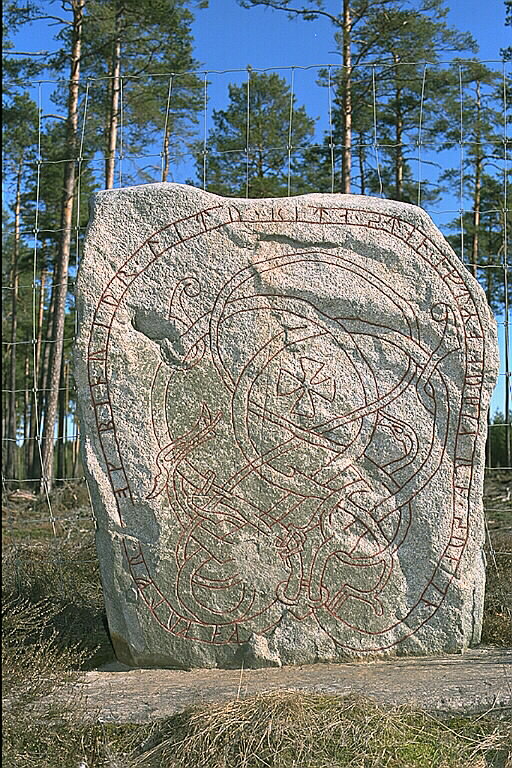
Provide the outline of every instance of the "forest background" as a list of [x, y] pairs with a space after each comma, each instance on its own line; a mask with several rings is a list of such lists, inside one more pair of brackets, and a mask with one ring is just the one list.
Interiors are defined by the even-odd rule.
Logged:
[[511, 103], [510, 87], [512, 0], [481, 2], [432, 0], [209, 0], [70, 0], [39, 2], [17, 0], [4, 4], [4, 35], [3, 362], [3, 483], [49, 492], [54, 484], [82, 476], [77, 437], [79, 431], [70, 357], [75, 325], [74, 284], [88, 213], [88, 199], [95, 190], [162, 180], [187, 182], [227, 196], [279, 196], [317, 191], [370, 194], [420, 204], [426, 209], [482, 285], [498, 320], [502, 368], [490, 415], [489, 467], [510, 467], [509, 243], [512, 231], [509, 202], [511, 190], [507, 104]]

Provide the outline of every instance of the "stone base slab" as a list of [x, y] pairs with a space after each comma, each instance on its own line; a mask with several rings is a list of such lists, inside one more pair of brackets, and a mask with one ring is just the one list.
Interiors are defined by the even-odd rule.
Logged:
[[319, 664], [268, 669], [228, 670], [202, 670], [132, 669], [118, 663], [112, 663], [99, 670], [85, 673], [78, 688], [82, 695], [88, 718], [110, 723], [143, 723], [170, 716], [191, 706], [255, 695], [265, 691], [292, 690], [346, 696], [352, 694], [368, 697], [381, 704], [396, 706], [404, 705], [439, 713], [479, 713], [502, 708], [512, 708], [512, 649], [480, 648], [465, 653], [425, 658], [414, 657], [372, 662], [353, 662], [338, 664]]

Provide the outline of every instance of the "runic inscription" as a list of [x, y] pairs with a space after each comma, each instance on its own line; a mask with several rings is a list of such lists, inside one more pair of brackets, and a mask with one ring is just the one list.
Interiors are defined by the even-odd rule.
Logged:
[[[495, 331], [482, 291], [423, 212], [411, 206], [355, 196], [311, 195], [286, 200], [232, 201], [179, 185], [153, 185], [99, 194], [78, 282], [82, 311], [77, 351], [77, 374], [86, 433], [84, 456], [99, 524], [98, 543], [111, 630], [120, 657], [128, 662], [192, 666], [257, 665], [337, 660], [349, 655], [456, 651], [478, 640], [483, 596], [481, 489], [486, 413], [497, 367]], [[133, 223], [125, 230], [117, 222], [121, 211]], [[106, 253], [102, 244], [105, 229], [114, 245]], [[146, 218], [150, 207], [156, 212], [153, 230]]]

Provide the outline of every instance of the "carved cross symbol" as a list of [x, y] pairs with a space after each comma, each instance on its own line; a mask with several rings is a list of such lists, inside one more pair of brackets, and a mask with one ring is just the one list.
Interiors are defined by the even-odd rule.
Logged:
[[293, 394], [297, 395], [289, 412], [309, 418], [313, 418], [316, 412], [315, 403], [315, 395], [328, 402], [333, 402], [336, 392], [336, 381], [330, 376], [322, 377], [321, 372], [326, 364], [308, 357], [300, 357], [301, 372], [296, 374], [282, 368], [280, 369], [277, 384], [277, 395], [287, 397]]

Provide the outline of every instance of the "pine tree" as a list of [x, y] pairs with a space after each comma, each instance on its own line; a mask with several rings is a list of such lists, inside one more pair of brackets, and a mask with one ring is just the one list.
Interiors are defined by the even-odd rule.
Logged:
[[[348, 194], [351, 190], [353, 130], [353, 122], [356, 112], [353, 101], [353, 86], [354, 66], [363, 60], [366, 47], [370, 49], [376, 41], [366, 40], [359, 51], [354, 55], [354, 38], [356, 30], [360, 39], [359, 26], [369, 13], [381, 11], [397, 0], [341, 0], [340, 14], [336, 15], [326, 12], [322, 0], [308, 0], [296, 3], [292, 0], [238, 0], [243, 7], [263, 6], [287, 12], [290, 18], [301, 18], [307, 21], [314, 21], [320, 16], [327, 18], [333, 25], [335, 36], [341, 55], [341, 71], [338, 78], [338, 90], [337, 99], [340, 109], [336, 125], [341, 137], [340, 145], [341, 153], [341, 170], [339, 191]], [[332, 137], [327, 137], [328, 152], [320, 153], [320, 157], [327, 155], [333, 167], [335, 163], [334, 158]]]
[[[62, 15], [33, 0], [12, 0], [4, 10], [4, 19], [11, 28], [43, 19], [50, 19], [60, 25], [55, 39], [60, 43], [58, 51], [37, 66], [57, 73], [62, 80], [53, 100], [66, 111], [67, 118], [62, 125], [43, 125], [41, 139], [42, 161], [41, 176], [23, 181], [28, 216], [36, 212], [39, 219], [37, 241], [42, 284], [37, 298], [38, 316], [47, 316], [47, 323], [37, 323], [34, 360], [37, 368], [30, 373], [38, 381], [39, 393], [30, 406], [20, 405], [31, 425], [22, 427], [31, 439], [39, 437], [43, 455], [41, 472], [36, 449], [29, 458], [35, 474], [40, 471], [47, 490], [51, 490], [54, 470], [54, 437], [56, 424], [66, 425], [61, 385], [67, 364], [66, 329], [72, 319], [69, 298], [70, 256], [75, 239], [75, 225], [84, 223], [76, 207], [78, 186], [80, 182], [83, 204], [91, 188], [89, 168], [95, 152], [104, 151], [107, 164], [107, 185], [111, 186], [121, 106], [121, 83], [130, 88], [135, 97], [124, 104], [126, 146], [138, 153], [153, 151], [151, 144], [154, 133], [167, 127], [161, 163], [161, 175], [169, 175], [173, 137], [184, 136], [193, 124], [199, 103], [198, 79], [180, 72], [196, 65], [192, 57], [191, 18], [184, 0], [61, 0]], [[99, 123], [105, 126], [104, 142], [91, 140], [89, 135], [79, 158], [78, 122], [81, 96], [85, 95], [84, 76], [101, 78], [110, 67], [111, 77], [92, 82], [88, 124], [96, 134]], [[23, 62], [25, 74], [34, 74], [38, 69], [29, 61]], [[141, 76], [149, 71], [157, 75], [153, 84]], [[118, 65], [120, 55], [130, 79], [120, 80], [125, 73]], [[35, 413], [43, 424], [43, 434], [38, 436]], [[57, 464], [63, 469], [62, 445]], [[169, 84], [173, 80], [172, 98], [168, 102]], [[13, 356], [11, 372], [20, 367]], [[20, 76], [12, 88], [19, 87]], [[93, 90], [100, 83], [99, 94]], [[61, 232], [57, 242], [54, 232]], [[110, 82], [110, 89], [101, 87]], [[34, 229], [31, 221], [27, 230]]]
[[[447, 11], [442, 0], [430, 0], [419, 12], [398, 1], [383, 8], [369, 8], [367, 14], [359, 20], [357, 40], [353, 43], [352, 60], [351, 96], [352, 108], [351, 127], [356, 140], [353, 147], [356, 163], [353, 179], [358, 185], [362, 194], [378, 193], [388, 197], [415, 203], [431, 201], [439, 194], [439, 188], [423, 186], [421, 198], [412, 171], [412, 160], [416, 159], [418, 146], [428, 146], [438, 139], [434, 124], [444, 107], [440, 94], [457, 87], [450, 76], [437, 63], [443, 51], [474, 50], [475, 44], [471, 36], [450, 28], [445, 21]], [[326, 150], [318, 156], [316, 164], [332, 164], [339, 147], [343, 147], [343, 134], [345, 121], [342, 78], [337, 78], [333, 114], [333, 132], [325, 137], [324, 146], [333, 146], [330, 159]], [[343, 189], [343, 178], [333, 186], [337, 190]], [[326, 85], [326, 76], [323, 72], [322, 84]]]
[[[154, 167], [148, 173], [130, 164], [129, 157], [161, 155], [159, 177], [166, 181], [170, 173], [170, 158], [173, 147], [177, 150], [180, 142], [189, 138], [202, 105], [202, 81], [190, 72], [199, 66], [193, 57], [191, 26], [193, 18], [184, 0], [88, 0], [88, 14], [84, 28], [84, 73], [88, 80], [90, 95], [88, 107], [88, 143], [105, 155], [104, 187], [111, 188], [114, 184], [116, 160], [125, 155], [123, 171], [124, 182], [155, 177]], [[153, 140], [163, 135], [162, 147], [153, 147]]]
[[51, 336], [52, 344], [50, 355], [48, 387], [48, 397], [46, 401], [42, 447], [42, 491], [45, 485], [47, 492], [51, 490], [53, 483], [54, 431], [57, 416], [59, 389], [63, 355], [66, 303], [68, 287], [69, 262], [71, 249], [76, 176], [76, 161], [78, 145], [78, 117], [82, 35], [86, 0], [71, 0], [72, 21], [71, 32], [70, 68], [66, 128], [66, 151], [67, 159], [64, 165], [64, 176], [60, 224], [61, 234], [55, 277], [55, 298]]
[[[244, 7], [259, 5], [285, 11], [290, 15], [312, 21], [322, 15], [333, 23], [335, 40], [342, 56], [342, 65], [338, 75], [330, 78], [335, 88], [332, 133], [326, 134], [323, 148], [310, 154], [309, 187], [329, 191], [349, 192], [354, 178], [358, 180], [361, 193], [380, 192], [389, 197], [416, 202], [416, 191], [411, 183], [412, 176], [405, 149], [415, 143], [421, 116], [425, 135], [438, 107], [437, 90], [442, 84], [442, 77], [435, 67], [441, 53], [465, 50], [474, 52], [477, 45], [469, 34], [460, 33], [445, 22], [448, 11], [443, 0], [424, 0], [419, 8], [406, 0], [342, 0], [339, 16], [325, 12], [322, 0], [309, 0], [295, 3], [291, 0], [239, 0]], [[425, 61], [429, 62], [429, 90], [425, 91], [423, 74]], [[372, 153], [380, 153], [373, 164], [368, 163], [369, 147]], [[322, 72], [320, 83], [327, 85], [327, 74]], [[416, 133], [412, 141], [408, 141], [412, 129]]]
[[[24, 217], [24, 229], [28, 231], [33, 227], [37, 212], [38, 230], [36, 243], [37, 247], [37, 272], [39, 279], [35, 301], [36, 326], [34, 330], [36, 341], [34, 353], [37, 387], [37, 400], [33, 405], [33, 411], [38, 417], [36, 423], [30, 425], [30, 437], [39, 439], [43, 446], [45, 438], [38, 428], [44, 421], [49, 395], [49, 369], [50, 353], [54, 345], [52, 326], [56, 295], [59, 288], [59, 256], [61, 244], [61, 234], [56, 225], [61, 215], [62, 197], [65, 181], [65, 164], [61, 159], [66, 157], [66, 126], [60, 121], [46, 121], [40, 140], [40, 148], [42, 160], [39, 173], [35, 164], [32, 168], [32, 175], [27, 178], [23, 197]], [[88, 216], [88, 200], [95, 186], [91, 168], [93, 159], [85, 152], [77, 171], [72, 217], [72, 237], [70, 242], [69, 263], [64, 319], [63, 347], [61, 369], [68, 363], [70, 355], [70, 345], [74, 329], [74, 317], [73, 284], [75, 255], [80, 248]], [[33, 443], [35, 449], [31, 457], [31, 473], [34, 478], [41, 477], [41, 469], [37, 444]], [[60, 439], [57, 443], [58, 451], [63, 451]], [[80, 191], [80, 206], [78, 206], [78, 191]]]
[[[491, 209], [501, 213], [500, 193], [503, 200], [503, 187], [510, 184], [510, 173], [505, 169], [500, 179], [499, 167], [502, 157], [504, 119], [502, 107], [503, 94], [500, 73], [479, 62], [462, 62], [455, 60], [453, 67], [453, 87], [442, 100], [443, 114], [436, 120], [435, 125], [438, 135], [442, 136], [442, 148], [462, 147], [463, 151], [459, 152], [459, 167], [447, 170], [441, 178], [446, 185], [457, 185], [462, 195], [470, 201], [471, 213], [463, 216], [465, 253], [461, 254], [475, 277], [480, 277], [479, 266], [486, 263], [490, 255], [485, 244], [490, 242], [484, 231], [489, 224], [484, 199], [492, 200]], [[505, 221], [498, 223], [498, 231], [504, 231]], [[460, 219], [453, 225], [460, 228]]]
[[[505, 8], [505, 26], [512, 26], [512, 0], [504, 0]], [[505, 61], [512, 61], [512, 46], [508, 46], [500, 51], [501, 55]]]
[[[408, 153], [415, 147], [420, 123], [423, 141], [428, 143], [435, 138], [432, 128], [435, 119], [443, 108], [439, 93], [452, 85], [451, 79], [437, 64], [443, 51], [476, 51], [476, 44], [470, 35], [462, 33], [448, 26], [445, 20], [448, 11], [443, 0], [430, 0], [420, 11], [393, 7], [380, 14], [371, 16], [361, 30], [363, 37], [373, 36], [379, 39], [380, 56], [390, 64], [379, 67], [377, 79], [379, 85], [377, 123], [380, 134], [378, 138], [384, 162], [388, 161], [388, 168], [384, 172], [391, 182], [384, 190], [385, 195], [394, 199], [416, 202], [416, 188], [412, 182]], [[423, 63], [428, 61], [428, 67]]]
[[200, 184], [205, 178], [207, 190], [224, 195], [254, 197], [270, 197], [301, 193], [303, 189], [303, 148], [307, 146], [314, 132], [314, 120], [307, 115], [304, 107], [298, 107], [287, 82], [276, 74], [254, 73], [249, 70], [247, 83], [240, 85], [229, 85], [229, 104], [225, 110], [214, 110], [212, 115], [213, 125], [207, 144], [207, 155], [200, 146], [196, 155], [196, 171]]
[[[5, 211], [7, 218], [6, 223], [12, 233], [5, 237], [3, 244], [4, 300], [7, 311], [3, 311], [2, 322], [5, 339], [9, 339], [8, 355], [3, 364], [4, 388], [6, 394], [4, 432], [6, 443], [3, 459], [3, 473], [5, 478], [13, 479], [16, 475], [15, 466], [18, 426], [23, 423], [18, 408], [17, 391], [22, 389], [23, 375], [20, 371], [21, 357], [18, 350], [20, 341], [26, 331], [23, 325], [23, 306], [20, 302], [20, 276], [26, 276], [30, 264], [29, 253], [22, 236], [22, 192], [30, 163], [35, 153], [37, 133], [37, 107], [22, 84], [27, 71], [33, 75], [35, 68], [31, 59], [13, 59], [4, 56], [4, 65], [7, 75], [3, 96], [3, 149], [4, 171], [8, 179], [6, 202], [11, 212]], [[4, 43], [7, 52], [12, 49], [12, 43], [8, 39]]]
[[86, 0], [62, 0], [61, 7], [72, 18], [66, 18], [46, 14], [39, 4], [31, 1], [24, 3], [19, 0], [8, 4], [5, 15], [13, 24], [30, 23], [38, 19], [54, 19], [62, 26], [57, 38], [65, 43], [56, 56], [46, 62], [46, 66], [57, 68], [66, 65], [69, 73], [66, 86], [65, 157], [63, 164], [63, 183], [61, 187], [60, 225], [52, 228], [60, 230], [59, 246], [55, 264], [53, 311], [51, 322], [51, 346], [48, 371], [48, 395], [45, 402], [44, 425], [42, 440], [42, 477], [41, 490], [51, 491], [53, 481], [54, 432], [57, 415], [59, 390], [63, 353], [65, 317], [68, 288], [69, 260], [71, 249], [73, 226], [73, 215], [76, 187], [76, 161], [78, 146], [78, 115], [83, 26]]

